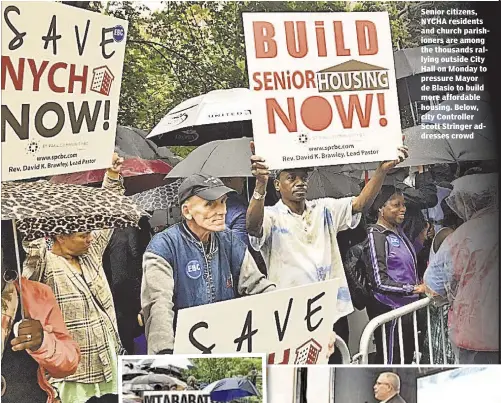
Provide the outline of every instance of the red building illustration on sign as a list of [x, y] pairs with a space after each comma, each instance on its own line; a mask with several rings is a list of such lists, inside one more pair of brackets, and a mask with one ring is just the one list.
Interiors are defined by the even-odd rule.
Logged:
[[277, 364], [288, 364], [289, 362], [290, 353], [290, 349], [286, 349], [288, 350], [284, 350], [283, 357], [281, 362], [275, 363], [275, 358], [276, 354], [274, 353], [270, 353], [268, 357], [268, 365]]
[[107, 96], [109, 95], [114, 77], [110, 70], [107, 66], [101, 66], [93, 69], [93, 76], [91, 86], [91, 90]]
[[295, 365], [302, 364], [316, 364], [319, 356], [320, 351], [322, 350], [322, 346], [317, 342], [314, 339], [310, 339], [296, 349], [296, 358], [294, 363]]

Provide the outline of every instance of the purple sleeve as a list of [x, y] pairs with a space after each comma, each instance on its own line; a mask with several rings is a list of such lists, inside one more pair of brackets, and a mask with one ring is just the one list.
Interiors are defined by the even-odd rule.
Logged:
[[424, 245], [419, 239], [416, 239], [413, 244], [413, 246], [415, 250], [416, 255], [423, 249]]

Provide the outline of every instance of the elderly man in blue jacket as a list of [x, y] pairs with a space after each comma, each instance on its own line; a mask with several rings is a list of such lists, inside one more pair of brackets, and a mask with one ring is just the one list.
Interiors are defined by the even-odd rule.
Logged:
[[181, 185], [178, 192], [179, 203], [182, 209], [183, 221], [156, 235], [149, 244], [143, 259], [143, 275], [141, 299], [146, 322], [146, 334], [148, 346], [148, 354], [173, 353], [177, 310], [232, 299], [245, 295], [273, 291], [276, 285], [267, 279], [259, 271], [245, 244], [241, 241], [236, 233], [226, 229], [225, 219], [227, 197], [233, 190], [225, 186], [220, 179], [202, 174], [196, 174], [187, 178]]

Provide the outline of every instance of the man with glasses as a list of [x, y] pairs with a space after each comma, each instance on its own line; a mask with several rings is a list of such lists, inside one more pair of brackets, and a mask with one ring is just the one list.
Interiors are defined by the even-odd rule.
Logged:
[[378, 378], [374, 386], [374, 395], [376, 399], [382, 403], [407, 403], [400, 395], [400, 379], [398, 375], [391, 372], [386, 373], [381, 373]]
[[339, 199], [329, 198], [306, 200], [310, 169], [303, 168], [280, 170], [275, 172], [274, 186], [281, 198], [274, 206], [264, 207], [265, 192], [270, 172], [262, 157], [254, 155], [254, 142], [251, 143], [252, 154], [251, 158], [252, 172], [256, 179], [255, 190], [247, 211], [247, 227], [251, 246], [262, 253], [268, 269], [268, 276], [271, 281], [277, 284], [277, 288], [288, 288], [338, 278], [342, 281], [338, 292], [337, 313], [334, 322], [352, 312], [353, 308], [336, 237], [338, 232], [358, 226], [362, 211], [376, 196], [380, 190], [387, 172], [405, 159], [409, 155], [406, 147], [399, 148], [399, 159], [381, 163], [374, 175], [357, 197], [348, 197]]

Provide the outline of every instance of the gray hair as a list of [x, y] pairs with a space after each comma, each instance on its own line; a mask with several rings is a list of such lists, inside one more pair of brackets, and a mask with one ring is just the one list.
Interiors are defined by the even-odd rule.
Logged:
[[387, 372], [379, 374], [385, 376], [388, 380], [388, 382], [393, 388], [397, 393], [400, 392], [400, 378], [398, 374], [391, 372]]

